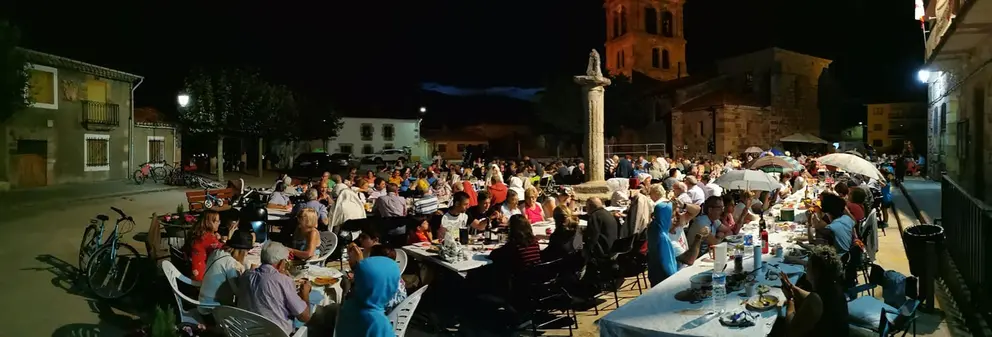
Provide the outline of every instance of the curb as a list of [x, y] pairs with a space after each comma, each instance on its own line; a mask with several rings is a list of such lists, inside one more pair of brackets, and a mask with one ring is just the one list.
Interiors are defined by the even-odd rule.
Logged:
[[6, 210], [18, 208], [33, 207], [48, 205], [53, 203], [62, 202], [77, 202], [88, 201], [98, 199], [111, 198], [145, 194], [181, 189], [185, 187], [173, 186], [164, 186], [166, 187], [137, 191], [119, 192], [84, 196], [76, 198], [55, 198], [44, 201], [23, 203], [0, 207], [0, 210]]
[[913, 198], [910, 193], [909, 194], [901, 182], [898, 187], [901, 192], [906, 198], [917, 219], [919, 219], [921, 223], [932, 224], [932, 219], [931, 219], [923, 214]]

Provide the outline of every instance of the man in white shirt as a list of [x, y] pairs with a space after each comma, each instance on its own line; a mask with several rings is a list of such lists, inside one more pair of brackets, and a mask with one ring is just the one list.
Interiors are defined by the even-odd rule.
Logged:
[[681, 182], [675, 182], [672, 189], [676, 199], [681, 202], [685, 204], [693, 204], [692, 200], [687, 191], [687, 187], [685, 183]]
[[702, 205], [705, 199], [705, 193], [699, 185], [699, 183], [695, 177], [690, 175], [685, 178], [684, 182], [688, 188], [687, 193], [688, 193], [692, 203], [698, 205]]
[[451, 237], [457, 240], [460, 238], [460, 230], [468, 228], [469, 220], [466, 212], [469, 206], [469, 195], [463, 191], [453, 193], [452, 199], [452, 203], [447, 212], [442, 216], [441, 223], [437, 237], [443, 240], [450, 233]]
[[709, 198], [710, 196], [714, 196], [721, 197], [724, 189], [712, 181], [711, 175], [703, 175], [703, 181], [704, 185], [702, 189], [703, 189], [705, 198]]

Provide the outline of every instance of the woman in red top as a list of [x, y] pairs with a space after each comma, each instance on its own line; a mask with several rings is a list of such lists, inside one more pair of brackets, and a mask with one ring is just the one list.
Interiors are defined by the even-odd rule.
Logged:
[[222, 247], [217, 231], [220, 223], [220, 217], [219, 213], [215, 211], [207, 210], [193, 227], [191, 236], [193, 240], [190, 246], [190, 256], [192, 264], [192, 278], [197, 281], [202, 281], [206, 267], [206, 262], [207, 258], [214, 250]]

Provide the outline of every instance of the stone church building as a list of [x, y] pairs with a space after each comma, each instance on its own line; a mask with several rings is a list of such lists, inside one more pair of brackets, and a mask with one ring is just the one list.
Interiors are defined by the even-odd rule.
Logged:
[[664, 143], [676, 155], [692, 155], [714, 151], [718, 154], [739, 153], [751, 146], [766, 148], [781, 145], [779, 139], [798, 132], [820, 135], [820, 111], [818, 105], [818, 90], [831, 60], [773, 47], [717, 61], [716, 74], [689, 76], [686, 65], [686, 41], [683, 34], [683, 6], [686, 0], [605, 0], [607, 20], [606, 67], [611, 74], [623, 73], [629, 77], [637, 92], [636, 107], [650, 117], [646, 125], [637, 128], [637, 143]]

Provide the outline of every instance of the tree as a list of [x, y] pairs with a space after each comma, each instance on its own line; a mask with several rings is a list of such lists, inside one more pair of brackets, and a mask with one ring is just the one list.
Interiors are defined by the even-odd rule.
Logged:
[[335, 138], [343, 124], [340, 117], [330, 102], [314, 100], [308, 97], [296, 96], [295, 101], [299, 110], [297, 129], [299, 132], [295, 134], [294, 139], [303, 140], [326, 140]]
[[648, 121], [648, 117], [642, 110], [638, 109], [638, 104], [640, 99], [635, 88], [629, 78], [623, 74], [610, 75], [611, 85], [606, 88], [604, 100], [604, 129], [605, 137], [619, 136], [621, 127], [635, 128], [639, 128], [645, 125]]
[[20, 35], [18, 29], [6, 21], [0, 20], [0, 122], [4, 121], [17, 112], [32, 104], [30, 95], [25, 95], [25, 89], [29, 84], [28, 66], [25, 56], [17, 47]]

